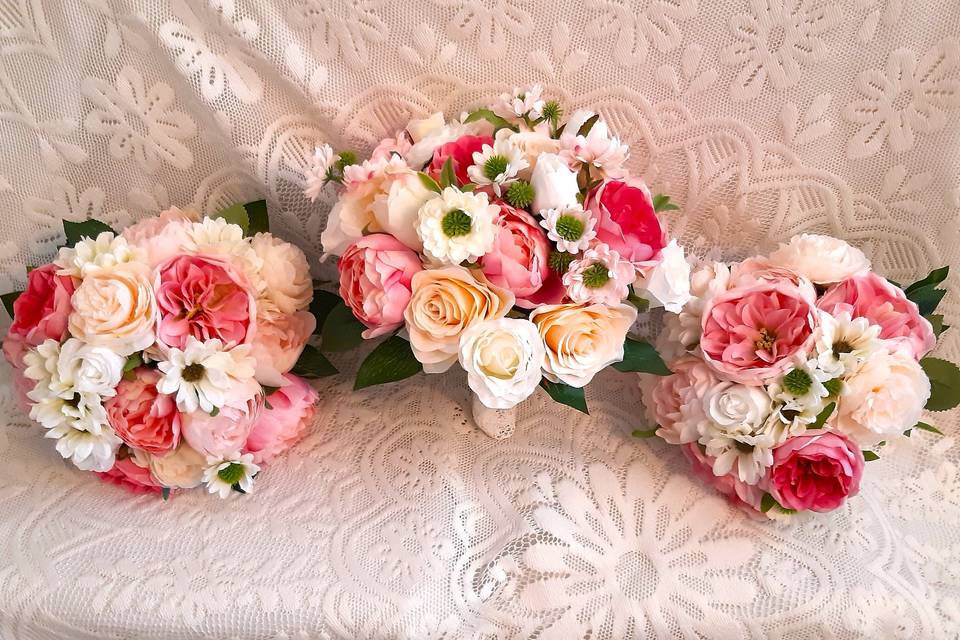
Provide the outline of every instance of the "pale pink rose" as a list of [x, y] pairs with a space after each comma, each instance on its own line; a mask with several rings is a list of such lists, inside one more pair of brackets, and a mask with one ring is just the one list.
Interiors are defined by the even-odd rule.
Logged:
[[29, 349], [49, 339], [60, 341], [66, 336], [69, 317], [72, 310], [71, 297], [75, 290], [75, 284], [70, 276], [57, 275], [58, 267], [53, 264], [48, 264], [31, 271], [28, 275], [27, 287], [14, 302], [14, 320], [3, 342], [3, 351], [10, 364], [17, 369], [23, 368], [23, 355]]
[[305, 380], [288, 373], [285, 377], [287, 384], [268, 396], [264, 408], [255, 422], [246, 442], [244, 450], [253, 453], [255, 464], [267, 463], [300, 440], [314, 415], [318, 394]]
[[411, 150], [412, 143], [408, 134], [404, 130], [396, 133], [395, 138], [384, 138], [371, 153], [371, 160], [389, 160], [392, 155], [397, 154], [404, 157]]
[[719, 381], [712, 370], [699, 358], [683, 357], [669, 364], [672, 374], [667, 376], [640, 374], [640, 388], [649, 419], [658, 425], [657, 435], [670, 444], [683, 444], [696, 441], [701, 436], [698, 427], [704, 418], [701, 400], [709, 389]]
[[140, 248], [146, 260], [151, 267], [155, 267], [183, 250], [189, 240], [188, 231], [192, 223], [200, 220], [200, 215], [194, 210], [181, 210], [176, 207], [171, 207], [157, 216], [146, 218], [123, 230], [121, 234], [130, 245]]
[[737, 506], [753, 516], [759, 512], [763, 491], [757, 486], [748, 484], [740, 480], [736, 472], [731, 472], [722, 476], [715, 475], [713, 471], [715, 458], [706, 454], [697, 442], [691, 442], [681, 446], [682, 451], [691, 464], [694, 475], [726, 497], [732, 505]]
[[104, 403], [106, 409], [108, 422], [119, 438], [128, 445], [153, 454], [163, 455], [176, 448], [180, 441], [181, 421], [174, 397], [157, 392], [156, 384], [160, 378], [160, 374], [154, 370], [142, 367], [135, 370], [132, 379], [123, 379], [117, 387], [115, 396], [107, 399]]
[[252, 342], [252, 355], [256, 360], [256, 380], [266, 386], [278, 387], [284, 384], [283, 374], [287, 373], [295, 365], [308, 341], [316, 328], [316, 317], [308, 311], [301, 311], [290, 316], [283, 315], [275, 318], [262, 319], [258, 322], [256, 334]]
[[150, 469], [139, 466], [131, 456], [123, 459], [117, 459], [114, 465], [109, 471], [95, 473], [101, 480], [114, 484], [134, 493], [161, 493], [163, 487], [157, 483], [151, 474]]
[[833, 315], [843, 311], [849, 311], [853, 317], [864, 317], [881, 328], [880, 338], [905, 344], [915, 359], [919, 360], [934, 348], [936, 340], [931, 324], [920, 315], [917, 305], [908, 299], [902, 290], [874, 272], [867, 272], [847, 279], [831, 287], [818, 301], [817, 306]]
[[596, 239], [619, 253], [622, 258], [631, 262], [638, 271], [644, 272], [658, 263], [661, 251], [669, 241], [666, 225], [655, 212], [651, 194], [644, 182], [638, 178], [606, 181], [589, 194], [585, 207], [597, 216]]
[[815, 296], [815, 290], [811, 282], [796, 272], [784, 267], [775, 265], [766, 258], [761, 256], [748, 258], [730, 267], [728, 288], [742, 288], [764, 283], [786, 281], [804, 289], [806, 294]]
[[258, 396], [239, 408], [227, 405], [220, 409], [215, 417], [201, 411], [181, 415], [182, 437], [196, 451], [205, 455], [217, 456], [240, 450], [244, 445], [262, 409], [262, 398]]
[[535, 219], [528, 213], [501, 202], [494, 202], [501, 209], [496, 221], [497, 233], [493, 248], [480, 259], [481, 270], [493, 284], [509, 290], [516, 296], [516, 305], [525, 308], [534, 308], [540, 304], [559, 303], [564, 296], [562, 286], [553, 291], [553, 300], [545, 300], [540, 294], [550, 275], [549, 262], [550, 245], [544, 232]]
[[467, 170], [473, 163], [473, 153], [481, 152], [484, 145], [494, 145], [493, 137], [487, 136], [464, 135], [451, 142], [445, 143], [436, 149], [427, 171], [433, 178], [439, 180], [441, 170], [446, 161], [450, 159], [459, 184], [462, 185], [471, 182]]
[[795, 355], [806, 353], [811, 347], [816, 320], [812, 298], [802, 290], [788, 281], [760, 283], [749, 287], [732, 289], [713, 298], [707, 303], [702, 316], [700, 346], [706, 360], [720, 375], [744, 384], [758, 385], [784, 372], [790, 365]]
[[156, 292], [158, 312], [158, 337], [160, 342], [170, 347], [184, 348], [190, 335], [202, 341], [217, 337], [227, 345], [247, 344], [254, 336], [256, 320], [255, 301], [245, 278], [227, 262], [214, 258], [191, 255], [180, 255], [169, 260], [158, 269]]
[[799, 511], [827, 512], [837, 508], [849, 497], [858, 494], [864, 463], [861, 449], [844, 436], [825, 430], [813, 430], [788, 439], [773, 451], [773, 464], [768, 473], [767, 483], [769, 492], [782, 507]]
[[351, 309], [355, 317], [367, 327], [363, 334], [364, 338], [373, 338], [391, 332], [404, 324], [403, 314], [410, 300], [412, 277], [423, 269], [418, 255], [394, 237], [386, 234], [370, 234], [349, 246], [338, 262], [340, 277], [339, 295]]

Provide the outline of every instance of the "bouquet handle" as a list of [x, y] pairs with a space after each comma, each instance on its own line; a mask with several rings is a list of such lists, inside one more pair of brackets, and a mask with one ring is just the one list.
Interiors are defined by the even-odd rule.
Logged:
[[513, 435], [516, 426], [518, 407], [507, 409], [492, 409], [484, 405], [476, 395], [471, 394], [472, 400], [470, 410], [473, 424], [487, 435], [495, 439], [506, 439]]

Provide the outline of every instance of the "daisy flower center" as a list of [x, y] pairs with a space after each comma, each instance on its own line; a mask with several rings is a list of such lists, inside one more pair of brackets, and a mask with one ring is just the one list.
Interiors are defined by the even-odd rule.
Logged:
[[219, 479], [225, 483], [232, 485], [237, 483], [242, 480], [245, 474], [245, 470], [243, 464], [232, 463], [227, 466], [219, 470], [217, 474]]
[[499, 155], [494, 155], [487, 159], [484, 164], [483, 169], [484, 176], [491, 181], [495, 181], [501, 174], [505, 173], [509, 165], [509, 161], [505, 156]]
[[203, 378], [205, 371], [204, 365], [196, 363], [185, 366], [180, 377], [187, 382], [196, 382]]
[[759, 336], [755, 342], [755, 348], [759, 351], [767, 351], [771, 349], [776, 341], [776, 334], [772, 331], [762, 327], [759, 331]]
[[801, 369], [794, 369], [785, 375], [783, 380], [784, 388], [790, 393], [796, 396], [802, 396], [809, 392], [813, 381], [810, 375], [805, 371]]
[[599, 288], [604, 286], [610, 279], [609, 271], [606, 265], [600, 262], [595, 262], [582, 272], [583, 284], [589, 288]]
[[583, 221], [572, 215], [567, 214], [561, 216], [557, 219], [555, 227], [557, 235], [564, 240], [572, 242], [579, 240], [583, 235], [585, 228]]
[[472, 221], [470, 215], [460, 209], [454, 209], [446, 214], [441, 221], [441, 227], [444, 234], [450, 238], [468, 235], [471, 230], [471, 225]]
[[833, 344], [833, 350], [836, 355], [841, 355], [849, 353], [853, 351], [853, 347], [850, 343], [845, 340], [839, 340]]

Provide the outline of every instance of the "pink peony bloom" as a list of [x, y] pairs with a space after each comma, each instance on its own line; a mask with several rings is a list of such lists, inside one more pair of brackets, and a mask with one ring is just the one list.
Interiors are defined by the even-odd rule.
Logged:
[[881, 328], [880, 338], [895, 341], [907, 347], [915, 359], [919, 360], [935, 347], [936, 339], [929, 321], [922, 317], [915, 303], [907, 299], [903, 291], [872, 271], [864, 274], [853, 276], [831, 287], [818, 301], [817, 306], [833, 315], [845, 310], [850, 312], [852, 317], [864, 317]]
[[740, 508], [752, 515], [759, 511], [763, 492], [759, 487], [748, 484], [740, 480], [735, 471], [722, 476], [714, 475], [713, 468], [715, 459], [705, 453], [697, 442], [692, 442], [681, 446], [682, 451], [691, 464], [694, 474], [707, 484], [726, 497], [731, 504]]
[[340, 296], [351, 309], [355, 317], [368, 327], [363, 334], [364, 338], [373, 338], [390, 332], [402, 326], [404, 322], [403, 314], [411, 297], [411, 282], [414, 275], [423, 269], [418, 255], [394, 237], [387, 234], [372, 234], [363, 237], [348, 247], [339, 260], [338, 265], [340, 276]]
[[441, 170], [448, 158], [452, 160], [452, 164], [458, 181], [461, 185], [471, 182], [467, 170], [473, 163], [473, 153], [482, 151], [483, 145], [493, 145], [494, 141], [492, 137], [484, 136], [465, 135], [451, 142], [445, 143], [436, 149], [427, 171], [433, 178], [439, 180]]
[[799, 511], [808, 510], [819, 512], [830, 511], [840, 506], [846, 498], [857, 494], [865, 460], [859, 447], [842, 435], [824, 430], [813, 430], [787, 440], [773, 451], [774, 461], [768, 472], [768, 490], [782, 507]]
[[238, 451], [243, 447], [262, 408], [262, 397], [258, 396], [248, 401], [242, 408], [227, 405], [220, 409], [215, 417], [201, 411], [181, 415], [182, 434], [187, 443], [195, 450], [203, 455], [219, 456]]
[[784, 372], [791, 363], [794, 355], [809, 350], [815, 325], [813, 298], [803, 288], [799, 288], [788, 282], [762, 282], [749, 287], [732, 289], [715, 297], [708, 302], [701, 319], [702, 333], [700, 344], [705, 360], [721, 375], [743, 384], [758, 385]]
[[156, 296], [159, 315], [158, 330], [159, 341], [170, 347], [184, 348], [190, 334], [202, 341], [218, 337], [226, 345], [235, 345], [249, 342], [255, 330], [255, 302], [245, 279], [228, 263], [214, 258], [191, 255], [179, 255], [165, 262], [158, 270]]
[[116, 390], [116, 395], [105, 400], [108, 422], [120, 439], [128, 445], [145, 451], [151, 454], [162, 455], [172, 451], [180, 444], [181, 419], [173, 396], [161, 394], [157, 391], [156, 384], [160, 378], [160, 374], [153, 370], [142, 367], [135, 370], [133, 379], [121, 381]]
[[97, 472], [96, 474], [101, 480], [114, 484], [134, 493], [161, 493], [163, 488], [152, 476], [149, 468], [140, 467], [131, 457], [117, 459], [113, 467], [108, 472]]
[[505, 203], [494, 202], [501, 209], [497, 221], [497, 235], [492, 249], [481, 258], [480, 263], [483, 272], [493, 284], [511, 290], [516, 297], [516, 305], [525, 308], [534, 308], [539, 304], [560, 302], [563, 296], [562, 289], [556, 299], [549, 302], [543, 300], [533, 301], [532, 297], [539, 292], [550, 275], [549, 262], [550, 245], [545, 234], [535, 219], [525, 211], [516, 209]]
[[4, 354], [14, 368], [23, 368], [22, 357], [27, 350], [49, 339], [60, 341], [66, 336], [69, 316], [72, 310], [71, 297], [75, 290], [75, 285], [72, 277], [57, 275], [58, 266], [52, 264], [48, 264], [31, 271], [28, 276], [27, 288], [14, 302], [14, 320], [3, 343]]
[[701, 400], [718, 381], [712, 369], [699, 358], [683, 357], [670, 364], [672, 375], [664, 376], [640, 375], [640, 386], [644, 404], [649, 419], [658, 425], [657, 435], [671, 444], [684, 444], [696, 441], [700, 438], [699, 424], [705, 420]]
[[632, 263], [637, 270], [643, 272], [657, 264], [662, 249], [668, 242], [667, 228], [654, 211], [652, 197], [644, 182], [636, 177], [623, 181], [617, 180], [604, 182], [589, 195], [585, 206], [597, 217], [596, 239], [619, 253], [622, 258]]
[[285, 376], [287, 384], [270, 395], [266, 400], [270, 407], [265, 407], [255, 422], [246, 442], [244, 450], [253, 453], [255, 464], [267, 463], [297, 442], [303, 435], [314, 415], [318, 394], [304, 379], [289, 374]]
[[172, 206], [158, 215], [146, 218], [123, 230], [121, 234], [129, 244], [142, 250], [147, 263], [153, 268], [181, 252], [189, 240], [188, 231], [192, 223], [200, 220], [200, 216], [196, 211], [188, 210], [184, 211]]
[[316, 317], [308, 311], [301, 311], [290, 315], [282, 315], [276, 318], [261, 319], [258, 323], [256, 334], [252, 342], [252, 355], [256, 361], [255, 379], [263, 385], [277, 387], [285, 385], [283, 375], [293, 368], [316, 327]]

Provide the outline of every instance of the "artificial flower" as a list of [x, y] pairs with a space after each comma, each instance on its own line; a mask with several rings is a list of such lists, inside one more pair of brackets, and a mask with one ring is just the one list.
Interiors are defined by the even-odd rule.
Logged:
[[255, 374], [256, 364], [250, 353], [250, 346], [244, 345], [227, 348], [221, 340], [214, 338], [202, 342], [192, 335], [187, 338], [184, 349], [173, 347], [168, 349], [165, 360], [157, 364], [163, 375], [156, 388], [163, 394], [175, 394], [177, 405], [181, 412], [189, 413], [201, 410], [210, 413], [225, 406], [237, 392], [242, 382], [251, 380]]
[[178, 447], [165, 455], [154, 455], [149, 457], [149, 466], [154, 479], [165, 487], [184, 489], [189, 489], [199, 486], [202, 482], [204, 472], [207, 466], [206, 457], [195, 450], [188, 443], [181, 441]]
[[195, 451], [208, 456], [223, 455], [242, 448], [246, 442], [263, 408], [262, 397], [254, 396], [242, 403], [235, 401], [225, 405], [213, 414], [197, 411], [182, 415], [182, 437]]
[[439, 146], [435, 151], [427, 171], [435, 180], [439, 180], [444, 165], [449, 161], [455, 174], [458, 185], [468, 184], [471, 178], [469, 170], [474, 163], [474, 157], [486, 147], [491, 147], [494, 143], [494, 139], [488, 136], [465, 135]]
[[578, 256], [569, 266], [562, 279], [567, 289], [567, 295], [573, 302], [580, 303], [590, 302], [616, 305], [628, 296], [630, 286], [635, 278], [634, 268], [629, 262], [622, 260], [619, 253], [599, 242]]
[[72, 277], [57, 274], [58, 267], [52, 263], [32, 270], [28, 274], [27, 288], [16, 298], [13, 305], [14, 319], [3, 342], [3, 351], [11, 365], [18, 369], [23, 367], [23, 356], [27, 349], [38, 345], [48, 339], [60, 341], [66, 336], [69, 316], [72, 310], [71, 298], [76, 288]]
[[145, 263], [152, 269], [193, 245], [190, 235], [194, 223], [199, 221], [201, 217], [198, 212], [192, 209], [182, 210], [176, 207], [171, 207], [157, 216], [146, 218], [123, 230], [122, 235], [131, 246], [137, 248]]
[[590, 212], [584, 210], [580, 204], [563, 208], [556, 208], [541, 210], [539, 214], [543, 217], [539, 224], [546, 230], [548, 238], [555, 243], [557, 251], [575, 254], [587, 249], [596, 235], [596, 220]]
[[69, 460], [81, 470], [90, 471], [105, 472], [112, 468], [115, 462], [115, 455], [122, 442], [108, 427], [97, 432], [77, 429], [65, 424], [46, 430], [44, 437], [56, 440], [56, 449], [64, 459]]
[[160, 456], [167, 454], [179, 445], [181, 433], [181, 419], [173, 397], [159, 393], [156, 386], [160, 379], [160, 375], [157, 371], [143, 367], [132, 370], [132, 376], [120, 382], [116, 390], [116, 395], [105, 402], [105, 407], [109, 424], [120, 439], [129, 446]]
[[74, 293], [72, 299], [73, 308], [68, 321], [70, 335], [92, 344], [107, 348], [122, 356], [127, 356], [147, 348], [154, 344], [156, 338], [157, 304], [149, 278], [149, 270], [143, 263], [129, 262], [90, 271], [84, 278]]
[[499, 211], [497, 206], [490, 203], [485, 193], [462, 192], [453, 187], [446, 187], [438, 197], [428, 200], [419, 210], [417, 232], [422, 241], [425, 254], [439, 263], [456, 265], [465, 261], [475, 262], [493, 247], [497, 233], [495, 221]]
[[531, 185], [534, 191], [534, 198], [532, 204], [532, 208], [535, 213], [551, 209], [566, 209], [576, 207], [579, 203], [578, 198], [580, 191], [577, 181], [577, 176], [556, 154], [548, 153], [542, 153], [538, 158], [531, 176]]
[[310, 311], [299, 311], [290, 315], [283, 315], [262, 320], [258, 323], [256, 333], [250, 345], [252, 358], [256, 361], [255, 379], [263, 385], [276, 387], [284, 384], [283, 375], [293, 368], [305, 348], [310, 337], [316, 329], [316, 317]]
[[668, 243], [667, 229], [654, 210], [652, 196], [644, 182], [638, 178], [628, 178], [621, 180], [604, 181], [590, 193], [585, 204], [597, 219], [596, 234], [597, 240], [607, 245], [633, 264], [640, 274], [656, 265], [660, 258], [660, 252]]
[[[417, 228], [419, 210], [428, 201], [436, 197], [436, 193], [425, 186], [419, 176], [413, 171], [395, 173], [386, 189], [375, 196], [372, 205], [372, 211], [379, 231], [389, 234], [414, 251], [421, 251], [423, 247]], [[368, 233], [374, 230], [368, 228]]]
[[758, 484], [763, 477], [766, 469], [773, 464], [773, 447], [777, 444], [772, 434], [760, 431], [750, 432], [744, 429], [730, 430], [709, 428], [699, 442], [705, 446], [704, 453], [714, 459], [713, 471], [716, 476], [724, 476], [732, 473], [742, 482], [752, 485]]
[[814, 334], [814, 343], [817, 354], [818, 366], [833, 377], [839, 377], [854, 370], [866, 359], [882, 347], [879, 337], [881, 329], [879, 325], [872, 324], [866, 317], [852, 317], [849, 309], [837, 307], [835, 315], [822, 311], [818, 312], [818, 326]]
[[684, 444], [698, 441], [707, 418], [702, 400], [709, 390], [717, 385], [718, 380], [712, 370], [699, 358], [684, 357], [670, 363], [671, 376], [641, 376], [640, 385], [644, 405], [648, 417], [657, 427], [656, 434], [670, 444]]
[[771, 399], [762, 388], [727, 382], [719, 382], [706, 391], [702, 398], [705, 416], [716, 430], [725, 432], [752, 433], [758, 431], [766, 420], [772, 408]]
[[467, 373], [469, 386], [485, 406], [495, 409], [508, 409], [529, 397], [536, 389], [542, 377], [541, 366], [546, 354], [537, 327], [527, 319], [501, 318], [475, 323], [462, 334], [459, 344], [459, 362]]
[[484, 144], [480, 151], [474, 152], [472, 156], [472, 165], [468, 167], [467, 172], [468, 176], [473, 183], [482, 186], [489, 185], [498, 197], [503, 196], [504, 187], [517, 179], [518, 173], [528, 167], [528, 163], [519, 150], [513, 147], [507, 140], [494, 141], [492, 145]]
[[771, 265], [792, 270], [816, 284], [825, 285], [835, 283], [856, 275], [866, 273], [870, 268], [870, 262], [860, 250], [840, 239], [829, 236], [805, 233], [793, 236], [788, 243], [781, 243], [778, 249], [769, 255], [768, 260]]
[[496, 132], [495, 137], [496, 142], [504, 141], [508, 143], [512, 149], [518, 152], [527, 165], [524, 169], [518, 170], [518, 177], [524, 180], [530, 179], [541, 154], [555, 154], [560, 150], [559, 141], [553, 138], [546, 132], [538, 130], [515, 132], [508, 128], [503, 128]]
[[661, 251], [661, 260], [651, 269], [640, 277], [636, 283], [639, 288], [646, 292], [651, 303], [655, 306], [661, 306], [669, 312], [674, 313], [680, 313], [691, 298], [690, 287], [690, 266], [686, 259], [683, 249], [677, 243], [676, 239], [672, 239]]
[[97, 476], [102, 480], [121, 487], [133, 493], [160, 493], [163, 488], [152, 476], [149, 466], [141, 466], [137, 458], [128, 456], [124, 458], [117, 458], [110, 469], [97, 472]]
[[203, 476], [203, 481], [206, 485], [209, 493], [218, 495], [223, 499], [228, 497], [235, 485], [244, 493], [250, 493], [252, 489], [254, 476], [260, 471], [260, 467], [253, 462], [253, 455], [249, 453], [242, 454], [238, 451], [219, 457], [209, 457]]
[[525, 117], [532, 120], [536, 120], [542, 116], [545, 102], [542, 98], [542, 87], [536, 84], [528, 88], [514, 88], [513, 93], [503, 93], [492, 109], [499, 115], [509, 118], [521, 118]]
[[304, 254], [299, 248], [268, 233], [258, 233], [252, 238], [251, 246], [262, 264], [259, 276], [265, 284], [265, 292], [257, 299], [257, 311], [261, 318], [273, 314], [290, 315], [307, 308], [313, 296], [313, 284], [308, 263]]
[[111, 232], [101, 232], [94, 238], [85, 237], [80, 240], [72, 247], [62, 247], [54, 264], [59, 267], [58, 274], [78, 278], [83, 278], [92, 271], [137, 261], [139, 257], [136, 248], [129, 245], [126, 239]]
[[496, 236], [493, 246], [478, 260], [481, 270], [493, 284], [510, 290], [515, 296], [517, 306], [524, 308], [534, 308], [537, 304], [545, 302], [558, 302], [563, 295], [562, 287], [545, 286], [550, 280], [549, 256], [550, 246], [536, 219], [524, 210], [515, 208], [503, 203], [497, 203], [499, 213], [496, 219]]
[[864, 463], [864, 459], [859, 447], [842, 435], [824, 430], [813, 430], [789, 439], [773, 451], [773, 463], [769, 471], [767, 484], [769, 492], [781, 507], [798, 511], [826, 512], [837, 508], [849, 497], [858, 494]]
[[716, 459], [706, 454], [702, 445], [692, 442], [683, 445], [681, 449], [685, 456], [690, 462], [694, 474], [727, 498], [733, 505], [744, 509], [749, 513], [756, 513], [761, 507], [761, 502], [764, 492], [758, 486], [746, 483], [740, 479], [737, 473], [732, 471], [722, 475], [717, 475], [714, 471], [716, 464]]
[[579, 133], [581, 126], [595, 114], [578, 110], [569, 120], [560, 138], [561, 150], [559, 155], [570, 167], [576, 170], [584, 166], [591, 168], [610, 178], [618, 178], [624, 175], [624, 165], [629, 155], [628, 146], [615, 137], [610, 135], [606, 122], [601, 119], [596, 119], [585, 136]]
[[268, 462], [288, 449], [302, 437], [314, 416], [318, 393], [303, 379], [288, 373], [285, 377], [285, 384], [269, 395], [254, 422], [243, 449], [253, 455], [253, 461], [259, 464]]
[[305, 169], [305, 184], [304, 193], [313, 203], [317, 199], [330, 178], [330, 170], [334, 166], [336, 159], [334, 152], [330, 145], [326, 143], [315, 147], [313, 155], [309, 158], [309, 164]]

